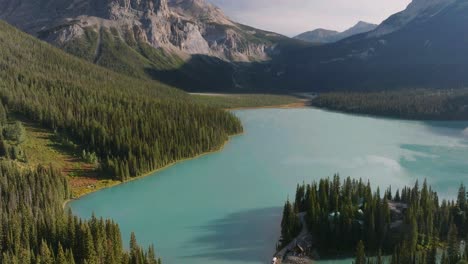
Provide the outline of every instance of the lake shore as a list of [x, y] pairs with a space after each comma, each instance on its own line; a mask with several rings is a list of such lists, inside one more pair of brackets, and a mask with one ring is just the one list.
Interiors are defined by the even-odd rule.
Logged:
[[263, 109], [288, 109], [305, 108], [309, 107], [310, 100], [300, 99], [302, 100], [298, 100], [298, 102], [288, 104], [284, 104], [268, 106], [245, 107], [229, 108], [224, 109], [228, 111], [240, 110], [244, 110]]
[[99, 191], [111, 188], [138, 180], [142, 179], [172, 167], [180, 163], [200, 158], [204, 156], [209, 155], [220, 152], [229, 144], [231, 138], [243, 135], [245, 132], [240, 133], [229, 136], [227, 140], [217, 149], [199, 154], [193, 157], [183, 159], [170, 163], [160, 168], [156, 169], [144, 174], [135, 177], [123, 182], [118, 182], [114, 184], [100, 188], [96, 188], [80, 196], [65, 200], [63, 204], [63, 208], [66, 208], [69, 203], [83, 198]]
[[[99, 191], [117, 186], [147, 177], [176, 165], [183, 162], [195, 159], [222, 151], [232, 138], [238, 136], [242, 135], [243, 133], [232, 135], [218, 148], [212, 151], [202, 153], [193, 157], [183, 159], [170, 163], [167, 165], [144, 174], [130, 179], [124, 182], [115, 182], [109, 185], [104, 185], [104, 186], [91, 189], [89, 191], [65, 201], [64, 202], [63, 207], [65, 208], [69, 202], [75, 201], [94, 193]], [[309, 107], [310, 99], [298, 99], [298, 101], [293, 103], [268, 106], [243, 107], [235, 108], [227, 108], [223, 110], [229, 111], [242, 110], [265, 109], [296, 109]], [[219, 94], [213, 95], [212, 94], [206, 96], [223, 96], [222, 94], [218, 95]]]

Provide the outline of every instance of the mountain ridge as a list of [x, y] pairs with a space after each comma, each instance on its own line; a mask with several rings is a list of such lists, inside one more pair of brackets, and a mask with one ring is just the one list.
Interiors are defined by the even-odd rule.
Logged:
[[[458, 89], [468, 86], [468, 64], [464, 58], [468, 55], [468, 40], [463, 26], [468, 22], [468, 2], [463, 0], [444, 0], [432, 5], [419, 6], [415, 9], [414, 5], [409, 5], [406, 10], [390, 17], [383, 24], [387, 25], [394, 23], [400, 26], [394, 31], [383, 34], [374, 34], [381, 29], [378, 28], [371, 32], [350, 37], [339, 42], [326, 45], [311, 46], [291, 51], [288, 55], [274, 60], [268, 66], [268, 71], [272, 73], [264, 79], [272, 78], [269, 85], [273, 84], [282, 89], [288, 89], [326, 92], [327, 91], [348, 90], [370, 91], [390, 89], [394, 90], [401, 89], [427, 88], [446, 89]], [[402, 15], [412, 14], [411, 19], [400, 25], [393, 20], [398, 17]], [[413, 15], [412, 10], [418, 10]], [[415, 0], [417, 4], [422, 1]], [[282, 73], [279, 78], [277, 73]]]
[[198, 54], [208, 55], [230, 61], [241, 61], [264, 60], [268, 58], [269, 49], [273, 49], [273, 44], [267, 40], [256, 36], [257, 32], [245, 31], [236, 23], [231, 21], [220, 9], [202, 0], [111, 0], [107, 2], [96, 2], [89, 0], [53, 0], [37, 2], [32, 0], [28, 0], [17, 3], [13, 0], [0, 0], [0, 18], [4, 19], [27, 32], [56, 45], [62, 46], [85, 35], [85, 30], [91, 30], [97, 33], [102, 29], [116, 31], [118, 37], [128, 43], [127, 37], [151, 46], [156, 49], [162, 49], [170, 53], [174, 53], [184, 59], [191, 55]]
[[299, 34], [293, 38], [297, 39], [318, 44], [331, 43], [336, 42], [349, 37], [359, 34], [368, 32], [374, 30], [378, 25], [362, 21], [360, 21], [350, 28], [342, 32], [332, 30], [322, 29], [321, 28]]

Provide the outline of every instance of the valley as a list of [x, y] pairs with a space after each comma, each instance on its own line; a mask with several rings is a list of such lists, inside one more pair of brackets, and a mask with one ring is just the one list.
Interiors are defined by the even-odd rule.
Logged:
[[[295, 3], [263, 3], [259, 0], [218, 2], [231, 9], [225, 10], [206, 0], [0, 0], [0, 264], [257, 264], [270, 262], [275, 253], [299, 257], [289, 262], [339, 263], [376, 264], [461, 264], [468, 260], [468, 246], [465, 242], [468, 224], [465, 182], [468, 171], [468, 43], [465, 26], [468, 21], [467, 0], [412, 0], [403, 10], [380, 19], [381, 23], [367, 23], [369, 17], [359, 17], [366, 7], [363, 3], [343, 9], [328, 8], [306, 23], [330, 16], [342, 32], [307, 26], [301, 14], [329, 3]], [[225, 11], [290, 27], [302, 19], [303, 34], [294, 37], [252, 27], [226, 15]], [[281, 11], [278, 17], [266, 18], [262, 12]], [[355, 22], [343, 26], [348, 14]]]

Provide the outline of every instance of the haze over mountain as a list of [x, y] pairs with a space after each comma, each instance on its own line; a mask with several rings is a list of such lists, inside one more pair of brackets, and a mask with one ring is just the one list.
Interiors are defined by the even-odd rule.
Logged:
[[336, 42], [351, 36], [359, 34], [368, 32], [374, 30], [378, 25], [365, 22], [359, 21], [356, 25], [342, 32], [332, 30], [322, 29], [316, 29], [312, 31], [305, 32], [293, 38], [301, 40], [309, 42], [321, 44], [322, 43], [331, 43]]

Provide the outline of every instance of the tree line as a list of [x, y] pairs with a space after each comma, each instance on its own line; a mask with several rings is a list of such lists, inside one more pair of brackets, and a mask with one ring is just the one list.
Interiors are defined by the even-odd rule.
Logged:
[[468, 89], [453, 89], [441, 90], [416, 89], [412, 90], [387, 91], [365, 92], [334, 92], [321, 94], [318, 98], [314, 99], [311, 103], [315, 106], [332, 110], [361, 114], [367, 114], [409, 119], [440, 120], [466, 120], [468, 116], [468, 109], [467, 105], [468, 99]]
[[[468, 247], [460, 250], [460, 241], [465, 240], [468, 234], [468, 221], [466, 215], [468, 209], [466, 188], [461, 184], [456, 201], [440, 200], [437, 193], [424, 181], [421, 187], [418, 182], [412, 187], [406, 187], [393, 193], [390, 187], [382, 193], [379, 188], [373, 190], [369, 182], [347, 178], [343, 182], [338, 174], [331, 179], [325, 179], [309, 184], [298, 185], [294, 203], [287, 202], [286, 206], [291, 207], [296, 215], [300, 212], [306, 212], [306, 216], [308, 227], [316, 242], [315, 246], [322, 256], [350, 255], [360, 252], [356, 258], [356, 263], [384, 263], [386, 259], [381, 256], [391, 256], [390, 263], [437, 263], [437, 251], [443, 251], [442, 263], [457, 263], [463, 259], [468, 260]], [[282, 230], [294, 230], [297, 221], [287, 221], [292, 225], [282, 226]], [[362, 257], [362, 252], [366, 253], [373, 258]], [[292, 217], [285, 214], [282, 221]], [[283, 236], [288, 233], [282, 231]]]

